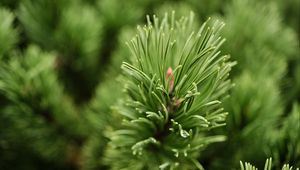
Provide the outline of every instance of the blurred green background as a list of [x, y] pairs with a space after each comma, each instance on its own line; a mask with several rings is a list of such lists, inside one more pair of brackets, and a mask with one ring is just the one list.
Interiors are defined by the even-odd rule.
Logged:
[[273, 157], [274, 169], [278, 169], [286, 162], [299, 168], [300, 164], [300, 24], [300, 0], [140, 0], [0, 0], [0, 169], [104, 169], [110, 169], [109, 165], [102, 163], [103, 155], [108, 139], [106, 134], [120, 125], [121, 119], [112, 106], [116, 105], [121, 98], [123, 85], [117, 82], [121, 62], [129, 60], [130, 54], [125, 42], [130, 40], [135, 34], [137, 25], [145, 25], [146, 14], [162, 16], [167, 12], [175, 11], [178, 17], [194, 12], [196, 17], [195, 21], [200, 25], [209, 17], [223, 21], [227, 24], [221, 32], [226, 41], [222, 48], [222, 53], [230, 54], [232, 59], [238, 62], [230, 76], [235, 85], [224, 102], [224, 107], [229, 113], [226, 126], [210, 132], [214, 134], [226, 134], [227, 141], [211, 145], [202, 151], [198, 160], [208, 170], [229, 169], [238, 169], [240, 160], [251, 162], [262, 168], [266, 158]]

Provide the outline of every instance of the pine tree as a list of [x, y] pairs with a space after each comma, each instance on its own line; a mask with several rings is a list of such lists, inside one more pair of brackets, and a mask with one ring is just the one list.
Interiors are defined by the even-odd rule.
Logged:
[[128, 0], [124, 1], [112, 0], [0, 0], [0, 169], [87, 169], [203, 169], [212, 170], [243, 169], [250, 170], [258, 168], [290, 170], [300, 168], [300, 108], [300, 63], [299, 0], [190, 0], [144, 1]]

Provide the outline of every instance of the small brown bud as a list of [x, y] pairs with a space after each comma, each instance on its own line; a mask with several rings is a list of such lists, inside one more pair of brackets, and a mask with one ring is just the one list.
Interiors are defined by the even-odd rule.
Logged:
[[174, 86], [174, 78], [173, 71], [171, 67], [169, 67], [166, 73], [166, 79], [168, 82], [169, 88], [169, 92], [170, 94], [173, 90]]

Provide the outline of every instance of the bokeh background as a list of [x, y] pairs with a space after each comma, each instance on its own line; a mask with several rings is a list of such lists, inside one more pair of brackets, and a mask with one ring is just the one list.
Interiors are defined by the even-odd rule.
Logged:
[[103, 154], [108, 141], [107, 134], [120, 124], [121, 119], [114, 107], [123, 96], [123, 85], [116, 80], [120, 72], [121, 62], [129, 60], [131, 54], [125, 44], [135, 35], [137, 25], [145, 25], [146, 14], [162, 16], [167, 12], [175, 11], [177, 17], [189, 15], [190, 11], [195, 12], [195, 21], [200, 25], [209, 17], [223, 21], [226, 25], [221, 32], [226, 41], [222, 48], [222, 53], [229, 54], [237, 63], [230, 76], [235, 85], [224, 102], [224, 107], [228, 112], [227, 125], [211, 132], [215, 134], [226, 134], [227, 141], [211, 145], [202, 150], [198, 160], [207, 170], [238, 169], [240, 160], [251, 162], [261, 168], [267, 158], [272, 157], [274, 169], [279, 169], [285, 162], [300, 168], [300, 23], [300, 0], [152, 0], [0, 0], [0, 170], [20, 169], [24, 170], [39, 169], [68, 169], [72, 170], [83, 169], [109, 169], [109, 165], [103, 163]]

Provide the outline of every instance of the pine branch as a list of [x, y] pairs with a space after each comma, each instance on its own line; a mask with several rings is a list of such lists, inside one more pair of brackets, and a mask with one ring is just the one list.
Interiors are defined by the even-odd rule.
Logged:
[[[102, 38], [102, 22], [95, 8], [94, 8], [79, 1], [68, 1], [62, 0], [58, 1], [48, 0], [23, 0], [18, 10], [18, 15], [21, 22], [21, 26], [24, 28], [26, 37], [39, 45], [44, 49], [49, 50], [55, 50], [58, 55], [57, 62], [60, 76], [65, 84], [67, 92], [74, 97], [77, 103], [83, 103], [90, 99], [98, 82], [98, 77], [100, 65], [100, 46]], [[86, 82], [84, 83], [76, 83], [78, 82]]]
[[[225, 22], [228, 24], [224, 29], [224, 37], [231, 42], [224, 45], [224, 51], [230, 51], [233, 57], [239, 64], [232, 74], [237, 75], [243, 71], [241, 70], [248, 70], [258, 76], [272, 77], [278, 81], [282, 78], [286, 70], [286, 60], [298, 55], [297, 48], [297, 42], [295, 32], [281, 23], [282, 19], [276, 5], [275, 4], [269, 3], [258, 2], [247, 0], [233, 0], [226, 10]], [[239, 36], [235, 35], [239, 32]]]
[[106, 71], [102, 73], [104, 75], [96, 89], [93, 99], [89, 103], [85, 109], [84, 107], [84, 114], [83, 114], [87, 121], [86, 126], [91, 126], [89, 138], [85, 144], [82, 150], [82, 169], [103, 169], [103, 162], [99, 160], [103, 157], [103, 153], [108, 142], [108, 138], [105, 136], [106, 132], [113, 127], [120, 127], [119, 123], [122, 119], [120, 114], [116, 113], [116, 112], [112, 106], [122, 99], [125, 94], [122, 91], [122, 84], [116, 82], [118, 76], [121, 72], [120, 66], [122, 63], [122, 61], [129, 61], [130, 51], [126, 46], [125, 41], [132, 37], [135, 33], [135, 29], [130, 27], [121, 30], [118, 41], [118, 48], [113, 52], [112, 57], [111, 63], [107, 67], [102, 69]]
[[206, 136], [203, 132], [223, 125], [226, 114], [221, 107], [220, 99], [231, 86], [230, 81], [226, 79], [233, 63], [228, 62], [228, 56], [221, 56], [219, 48], [224, 41], [218, 34], [224, 23], [214, 22], [210, 28], [210, 21], [204, 23], [196, 33], [192, 14], [177, 21], [173, 12], [170, 18], [166, 15], [161, 22], [155, 15], [152, 22], [147, 16], [147, 25], [143, 27], [138, 27], [138, 34], [128, 43], [133, 55], [132, 64], [124, 62], [122, 66], [124, 74], [123, 80], [128, 97], [124, 105], [118, 108], [119, 112], [124, 116], [123, 127], [110, 135], [111, 142], [106, 154], [105, 162], [112, 165], [112, 169], [140, 169], [144, 168], [151, 169], [181, 168], [194, 167], [201, 169], [201, 165], [195, 160], [199, 150], [210, 143], [224, 140], [224, 136]]
[[74, 105], [69, 98], [64, 95], [62, 86], [58, 83], [55, 68], [55, 56], [48, 53], [43, 53], [40, 49], [35, 46], [30, 46], [22, 56], [12, 56], [8, 62], [0, 64], [0, 98], [5, 102], [3, 107], [0, 108], [1, 113], [0, 120], [9, 123], [2, 125], [9, 130], [1, 132], [1, 138], [3, 143], [8, 143], [6, 147], [0, 146], [1, 150], [7, 151], [15, 157], [16, 153], [9, 150], [20, 147], [29, 148], [31, 153], [27, 156], [37, 155], [42, 161], [55, 161], [59, 164], [63, 162], [71, 161], [72, 165], [77, 164], [75, 158], [78, 154], [72, 152], [78, 152], [78, 148], [85, 136], [84, 132], [85, 128], [82, 123]]
[[0, 49], [0, 60], [2, 60], [7, 53], [14, 48], [16, 44], [18, 41], [18, 31], [14, 28], [13, 27], [14, 15], [9, 11], [3, 8], [0, 8]]
[[[240, 164], [241, 170], [257, 170], [259, 169], [249, 163], [246, 162], [244, 163], [240, 161]], [[271, 170], [272, 168], [272, 158], [268, 158], [270, 159], [267, 159], [264, 167], [264, 170]], [[282, 168], [282, 170], [293, 170], [294, 168], [292, 167], [288, 164], [284, 164]], [[297, 168], [294, 170], [299, 170], [299, 168]]]
[[[288, 93], [288, 90], [281, 92], [281, 85], [286, 82], [281, 80], [285, 76], [287, 60], [292, 57], [296, 52], [296, 42], [294, 34], [290, 29], [284, 26], [281, 22], [280, 16], [275, 6], [268, 3], [250, 1], [248, 0], [233, 0], [226, 9], [224, 20], [227, 24], [223, 32], [225, 37], [231, 43], [226, 43], [223, 47], [225, 51], [230, 51], [233, 57], [238, 63], [237, 67], [233, 72], [233, 81], [236, 86], [232, 91], [229, 99], [225, 102], [224, 107], [230, 114], [227, 119], [227, 125], [224, 131], [218, 132], [220, 135], [226, 133], [228, 137], [227, 141], [218, 145], [219, 149], [214, 149], [207, 150], [212, 156], [204, 156], [208, 163], [211, 169], [229, 169], [241, 159], [252, 161], [261, 160], [268, 156], [275, 157], [270, 152], [270, 142], [277, 139], [278, 133], [273, 134], [281, 123], [282, 116], [285, 109], [284, 103], [286, 98], [281, 95]], [[225, 151], [220, 154], [219, 150]], [[293, 89], [298, 88], [293, 85]], [[252, 139], [255, 135], [255, 140]], [[276, 157], [276, 160], [281, 160]], [[229, 152], [231, 156], [228, 157]]]
[[294, 103], [296, 104], [293, 105], [293, 109], [284, 119], [282, 118], [279, 122], [281, 126], [280, 129], [277, 130], [272, 133], [273, 137], [271, 142], [270, 151], [272, 155], [272, 157], [274, 157], [276, 161], [274, 162], [277, 167], [282, 164], [286, 162], [288, 162], [294, 165], [299, 167], [300, 165], [300, 133], [299, 135], [300, 127], [300, 109], [299, 104]]
[[64, 0], [60, 1], [42, 0], [38, 0], [34, 1], [30, 0], [24, 0], [20, 2], [17, 12], [18, 19], [20, 20], [22, 26], [26, 33], [26, 37], [33, 42], [38, 44], [42, 47], [48, 49], [55, 47], [55, 37], [53, 36], [62, 10], [66, 4]]

